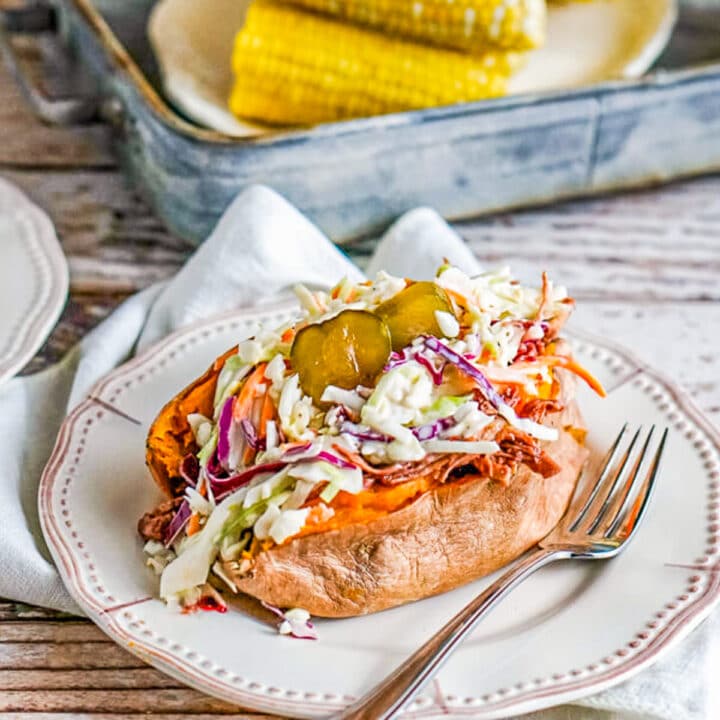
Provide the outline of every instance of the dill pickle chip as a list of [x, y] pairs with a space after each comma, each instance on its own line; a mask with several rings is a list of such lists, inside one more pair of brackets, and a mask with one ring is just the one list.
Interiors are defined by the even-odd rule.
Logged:
[[423, 335], [443, 336], [434, 312], [441, 311], [453, 314], [453, 310], [445, 291], [433, 282], [425, 281], [412, 284], [376, 308], [375, 313], [384, 320], [390, 331], [393, 350], [398, 351], [410, 345], [416, 337]]
[[390, 332], [381, 318], [370, 312], [359, 310], [345, 310], [336, 316], [321, 323], [308, 325], [297, 333], [291, 349], [291, 359], [294, 369], [298, 373], [301, 388], [318, 405], [327, 386], [331, 385], [350, 390], [360, 385], [373, 386], [377, 377], [381, 373], [389, 358], [391, 350]]

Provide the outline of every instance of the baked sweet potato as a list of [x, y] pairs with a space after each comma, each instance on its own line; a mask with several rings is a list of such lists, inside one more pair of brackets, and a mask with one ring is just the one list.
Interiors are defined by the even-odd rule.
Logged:
[[[326, 528], [320, 526], [284, 543], [259, 550], [250, 561], [225, 563], [222, 569], [241, 591], [279, 607], [302, 607], [318, 617], [346, 617], [378, 611], [452, 589], [499, 569], [543, 538], [560, 520], [572, 495], [587, 452], [581, 443], [584, 437], [583, 422], [574, 398], [575, 377], [560, 369], [555, 374], [560, 387], [557, 399], [564, 409], [545, 420], [560, 430], [559, 440], [541, 446], [561, 470], [548, 478], [519, 463], [505, 483], [474, 472], [453, 478], [418, 477], [408, 483], [389, 487], [379, 484], [364, 492], [372, 495], [370, 506], [354, 512], [339, 512]], [[219, 371], [230, 352], [221, 358], [200, 378], [164, 407], [150, 431], [147, 447], [147, 463], [156, 482], [170, 496], [180, 493], [179, 467], [186, 453], [196, 450], [186, 415], [192, 412], [212, 414], [212, 400]]]

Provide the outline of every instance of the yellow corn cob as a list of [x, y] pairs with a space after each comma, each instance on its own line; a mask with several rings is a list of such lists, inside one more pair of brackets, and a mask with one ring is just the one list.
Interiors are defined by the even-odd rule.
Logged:
[[250, 7], [244, 26], [236, 38], [232, 60], [235, 82], [229, 101], [230, 110], [237, 116], [281, 125], [310, 124], [471, 101], [503, 95], [508, 77], [517, 66], [521, 55], [499, 51], [473, 56], [394, 39], [279, 4], [271, 0], [256, 0]]
[[522, 50], [534, 48], [543, 44], [545, 38], [546, 20], [545, 0], [284, 0], [294, 4], [374, 28], [386, 33], [424, 41], [438, 45], [468, 51], [486, 50], [488, 45], [507, 49]]

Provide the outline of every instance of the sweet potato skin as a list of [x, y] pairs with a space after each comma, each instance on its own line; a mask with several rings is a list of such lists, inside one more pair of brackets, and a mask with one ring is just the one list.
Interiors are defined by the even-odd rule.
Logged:
[[[425, 494], [404, 508], [366, 524], [356, 524], [321, 534], [304, 536], [260, 553], [250, 571], [242, 575], [228, 563], [224, 568], [241, 591], [279, 607], [301, 607], [318, 617], [347, 617], [376, 612], [453, 589], [492, 572], [512, 561], [547, 535], [563, 516], [588, 453], [569, 431], [561, 430], [560, 438], [548, 448], [562, 469], [548, 480], [521, 465], [508, 486], [480, 477], [466, 477], [460, 482], [452, 482]], [[581, 417], [573, 401], [556, 420], [559, 427], [581, 428]]]

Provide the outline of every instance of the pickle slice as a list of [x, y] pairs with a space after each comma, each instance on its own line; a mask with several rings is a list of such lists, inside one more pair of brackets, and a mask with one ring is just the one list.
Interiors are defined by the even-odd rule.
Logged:
[[453, 314], [453, 309], [445, 291], [433, 282], [425, 281], [412, 284], [376, 308], [375, 313], [384, 320], [390, 331], [393, 350], [398, 351], [410, 345], [414, 339], [421, 335], [433, 335], [441, 338], [443, 334], [436, 319], [435, 311], [442, 311]]
[[318, 405], [327, 386], [331, 385], [350, 390], [360, 385], [373, 386], [377, 377], [381, 373], [389, 358], [391, 350], [390, 332], [382, 319], [372, 313], [360, 310], [345, 310], [336, 316], [321, 323], [309, 325], [298, 332], [291, 349], [291, 359], [294, 369], [298, 373], [301, 388]]

